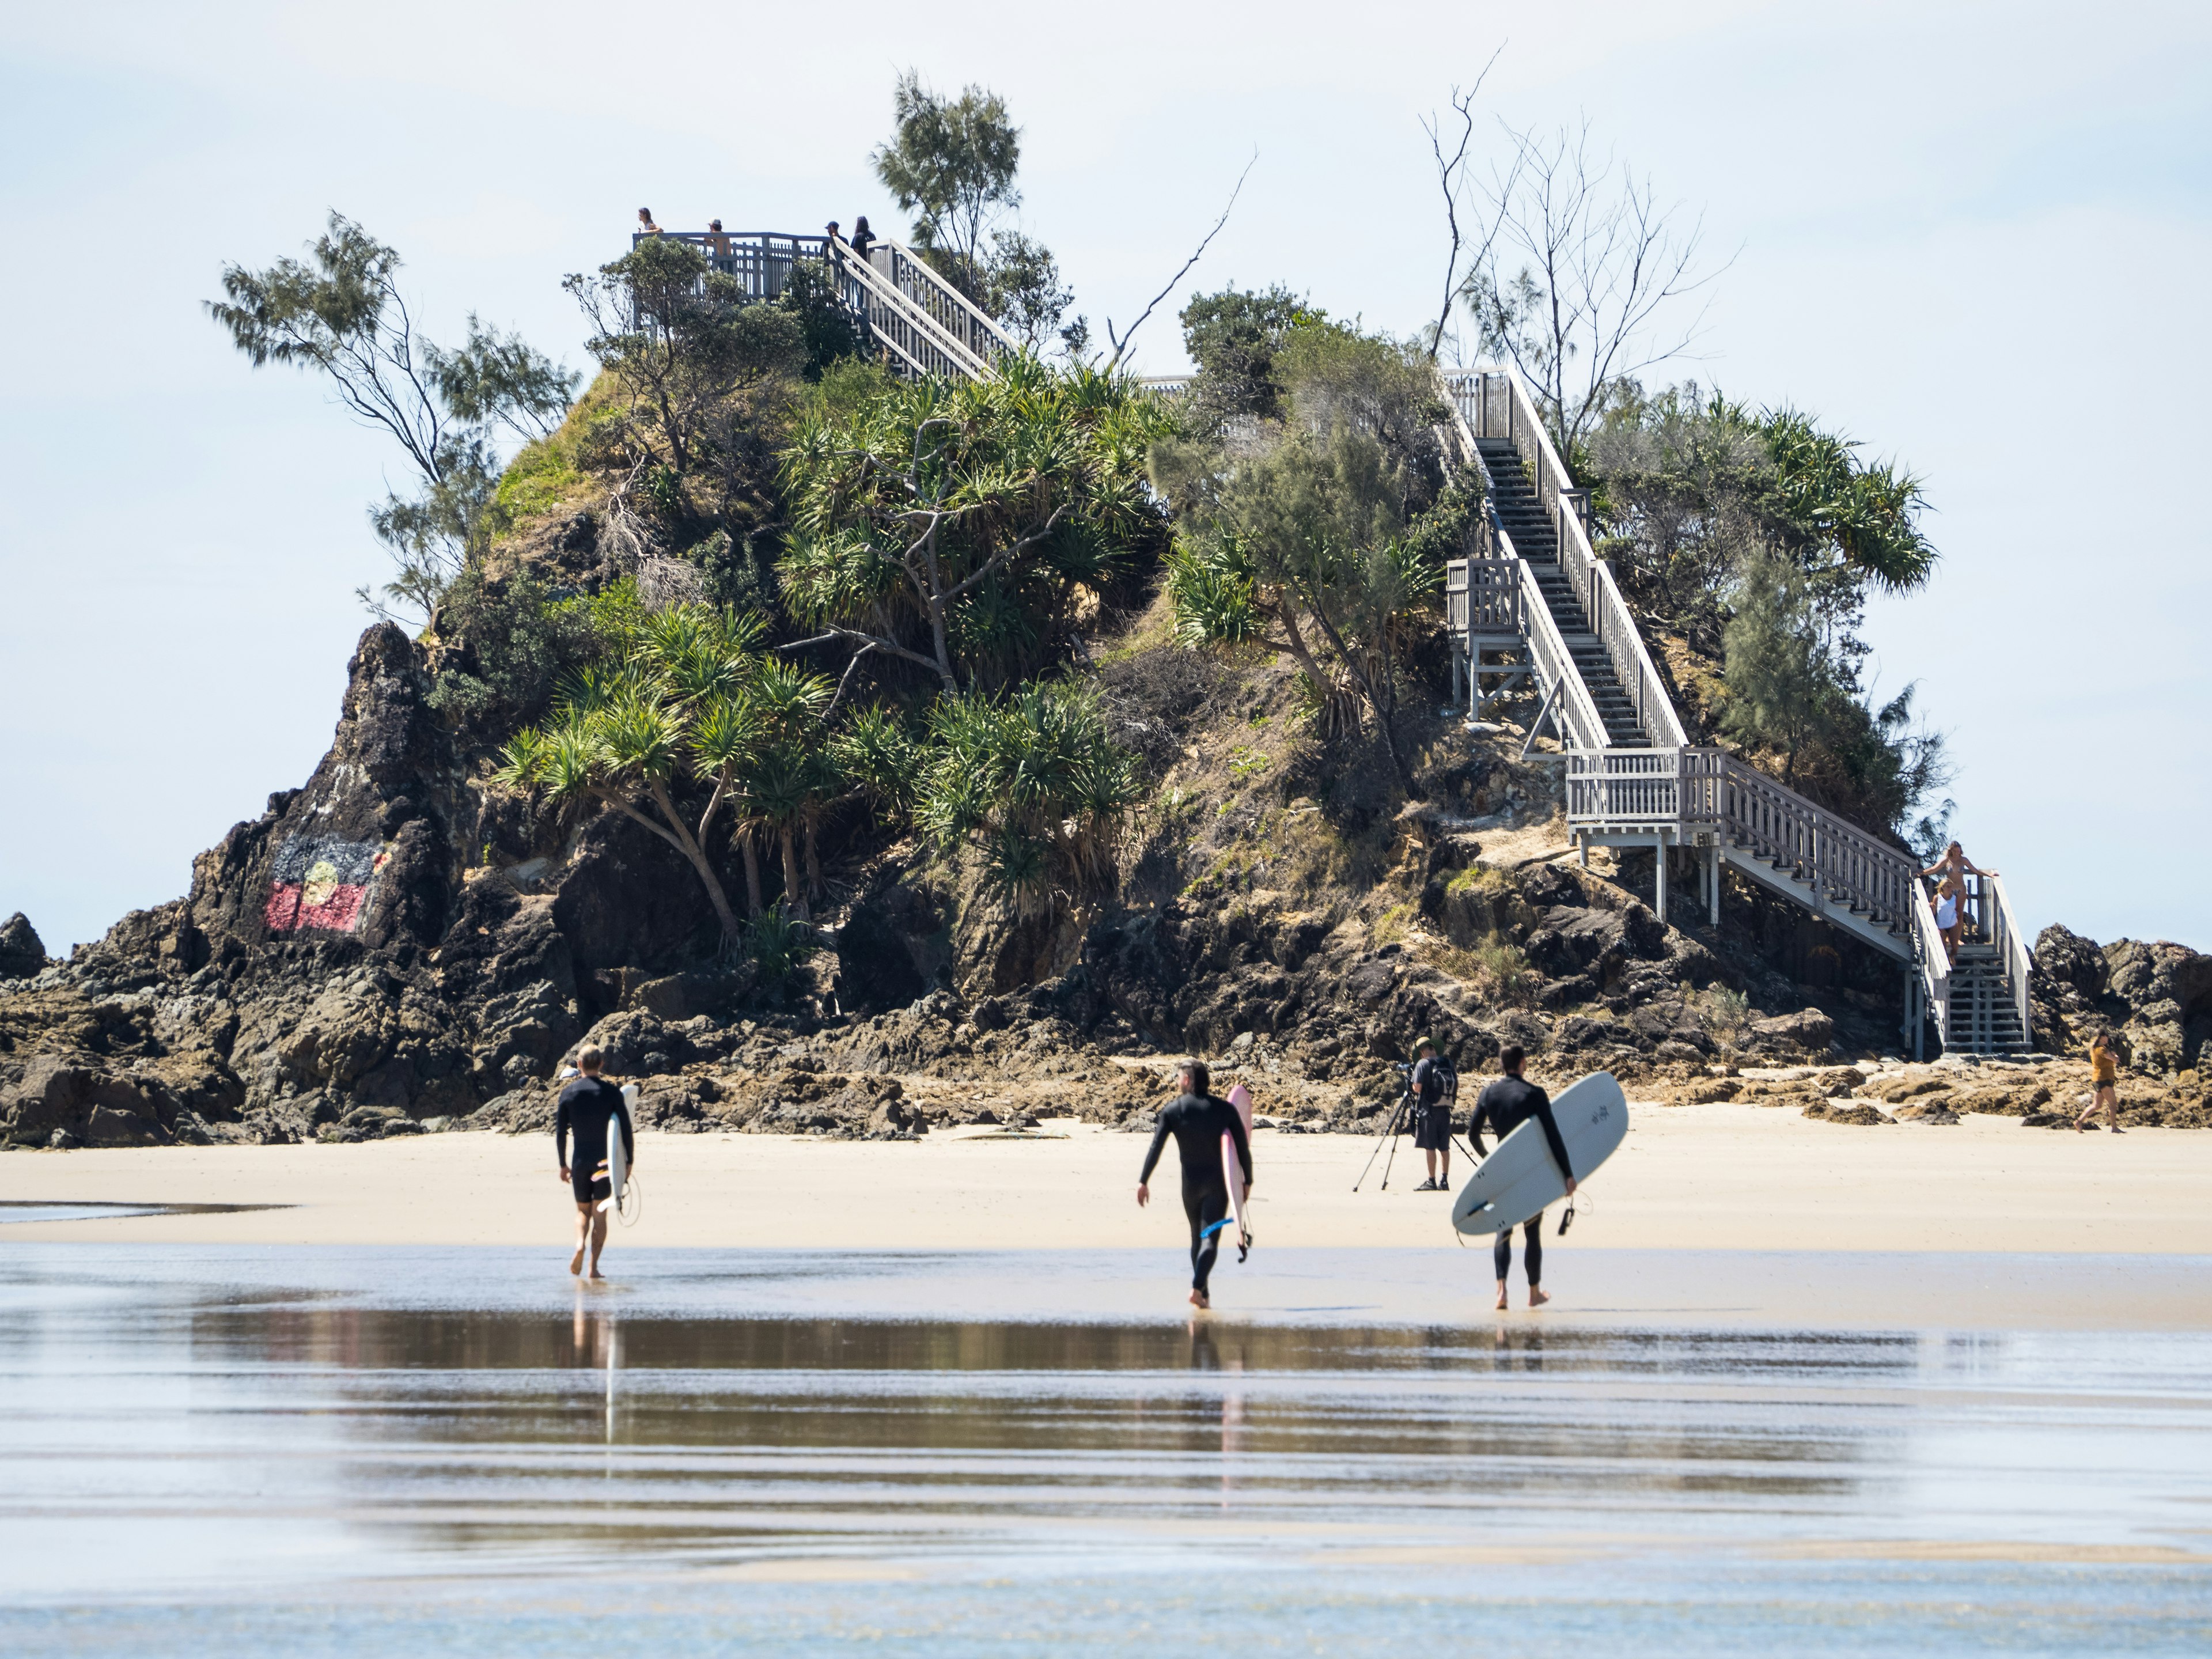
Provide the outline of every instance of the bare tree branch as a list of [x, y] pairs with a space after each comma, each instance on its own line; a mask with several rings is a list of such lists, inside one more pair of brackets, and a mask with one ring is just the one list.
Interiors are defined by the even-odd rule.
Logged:
[[1226, 222], [1252, 167], [1257, 163], [1257, 149], [1240, 176], [1223, 212], [1185, 264], [1154, 298], [1127, 331], [1116, 338], [1110, 317], [1107, 319], [1107, 331], [1113, 352], [1105, 368], [1109, 372], [1117, 366], [1125, 355], [1134, 333], [1201, 258], [1207, 246]]
[[[1515, 132], [1512, 162], [1485, 187], [1504, 242], [1474, 260], [1459, 292], [1475, 319], [1484, 351], [1511, 362], [1528, 381], [1563, 453], [1585, 435], [1614, 390], [1650, 368], [1686, 354], [1703, 331], [1704, 307], [1681, 328], [1657, 331], [1662, 313], [1711, 283], [1734, 261], [1699, 273], [1702, 221], [1680, 224], [1677, 207], [1660, 205], [1649, 179], [1591, 154], [1587, 118], [1578, 129]], [[1509, 256], [1520, 266], [1509, 277], [1503, 266]]]
[[[1450, 245], [1439, 317], [1431, 335], [1428, 356], [1435, 362], [1449, 324], [1450, 307], [1457, 289], [1457, 276], [1463, 237], [1457, 212], [1474, 124], [1473, 108], [1478, 94], [1504, 48], [1503, 42], [1463, 96], [1455, 85], [1449, 100], [1462, 125], [1453, 156], [1447, 161], [1441, 148], [1441, 123], [1434, 117], [1424, 118], [1423, 125], [1430, 137], [1445, 206]], [[1478, 262], [1486, 257], [1500, 222], [1493, 215], [1491, 228], [1476, 258]]]

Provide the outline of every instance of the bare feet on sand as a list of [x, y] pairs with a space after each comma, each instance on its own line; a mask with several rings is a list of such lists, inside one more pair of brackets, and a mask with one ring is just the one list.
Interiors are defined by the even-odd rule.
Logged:
[[1502, 1282], [1498, 1287], [1495, 1306], [1498, 1310], [1507, 1310], [1509, 1307], [1508, 1293], [1505, 1286]]
[[605, 1277], [594, 1264], [586, 1276], [590, 1282], [605, 1283]]
[[1188, 1300], [1194, 1307], [1201, 1310], [1210, 1309], [1210, 1299], [1205, 1292], [1194, 1290], [1190, 1294]]
[[585, 1256], [585, 1249], [580, 1245], [572, 1256], [568, 1270], [573, 1275], [581, 1274]]
[[1534, 1286], [1530, 1286], [1528, 1305], [1532, 1308], [1545, 1304], [1551, 1299], [1548, 1295]]

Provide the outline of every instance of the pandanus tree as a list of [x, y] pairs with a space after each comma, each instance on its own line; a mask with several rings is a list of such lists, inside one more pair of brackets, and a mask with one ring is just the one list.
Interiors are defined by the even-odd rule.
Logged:
[[[799, 714], [811, 719], [829, 700], [827, 682], [761, 657], [755, 649], [764, 627], [756, 616], [694, 604], [678, 605], [637, 620], [612, 656], [567, 682], [546, 724], [525, 729], [507, 746], [496, 779], [509, 787], [543, 790], [557, 803], [596, 802], [621, 813], [678, 851], [696, 872], [726, 942], [741, 932], [710, 852], [718, 825], [732, 823], [744, 854], [750, 910], [762, 908], [761, 884], [751, 832], [778, 821], [761, 810], [761, 779], [799, 747]], [[787, 840], [786, 884], [794, 898], [799, 890]], [[825, 744], [817, 723], [812, 743], [818, 753]]]
[[1134, 761], [1111, 741], [1094, 699], [1075, 687], [1056, 683], [1031, 683], [1003, 699], [976, 693], [940, 698], [932, 709], [932, 744], [921, 777], [918, 813], [923, 830], [945, 851], [969, 842], [982, 848], [992, 878], [1025, 916], [1049, 910], [1061, 894], [1092, 888], [1109, 870], [1115, 835], [1140, 793]]
[[1024, 356], [1008, 360], [981, 382], [901, 382], [854, 409], [826, 404], [802, 422], [782, 461], [794, 532], [779, 568], [787, 605], [802, 625], [818, 630], [805, 645], [836, 644], [921, 665], [949, 693], [977, 684], [1000, 685], [1037, 671], [1084, 589], [1097, 591], [1116, 576], [1128, 551], [1164, 540], [1164, 518], [1146, 487], [1144, 459], [1152, 440], [1173, 428], [1173, 416], [1132, 380], [1077, 368], [1063, 374]]
[[[749, 838], [754, 833], [773, 837], [781, 853], [786, 908], [803, 920], [809, 915], [808, 895], [821, 886], [815, 836], [823, 809], [840, 787], [835, 758], [825, 744], [822, 721], [833, 692], [828, 679], [773, 659], [759, 664], [743, 696], [752, 722], [751, 743], [736, 771], [743, 830]], [[802, 883], [798, 848], [804, 833], [808, 878]], [[753, 908], [758, 910], [757, 878], [749, 863], [749, 880], [754, 883]]]

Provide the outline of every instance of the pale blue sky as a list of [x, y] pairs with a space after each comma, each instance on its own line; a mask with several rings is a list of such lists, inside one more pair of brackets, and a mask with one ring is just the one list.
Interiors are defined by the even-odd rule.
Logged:
[[[1793, 402], [1925, 473], [1943, 568], [1929, 591], [1872, 617], [1881, 690], [1913, 681], [1961, 763], [1956, 825], [1976, 858], [2005, 872], [2022, 922], [2212, 945], [2212, 890], [2181, 835], [2209, 817], [2204, 466], [2212, 252], [2212, 12], [2201, 5], [1407, 5], [778, 7], [398, 3], [367, 12], [272, 4], [93, 4], [0, 15], [0, 214], [14, 228], [0, 280], [15, 337], [0, 394], [0, 739], [11, 796], [0, 823], [0, 914], [23, 908], [57, 951], [187, 886], [191, 856], [310, 772], [327, 744], [360, 613], [350, 592], [383, 570], [362, 507], [402, 470], [393, 450], [289, 372], [251, 372], [200, 311], [222, 263], [292, 253], [335, 205], [400, 247], [422, 322], [446, 339], [471, 307], [579, 364], [580, 331], [558, 279], [619, 252], [639, 204], [666, 223], [805, 230], [861, 212], [897, 226], [866, 165], [900, 69], [1002, 91], [1025, 130], [1024, 223], [1055, 249], [1091, 319], [1126, 323], [1182, 261], [1255, 149], [1260, 156], [1232, 222], [1183, 289], [1284, 281], [1334, 313], [1406, 331], [1431, 314], [1443, 251], [1420, 117], [1506, 42], [1486, 101], [1511, 122], [1578, 120], [1704, 219], [1715, 254], [1741, 252], [1717, 283], [1696, 374], [1753, 402]], [[1177, 368], [1176, 295], [1139, 337], [1141, 369]]]

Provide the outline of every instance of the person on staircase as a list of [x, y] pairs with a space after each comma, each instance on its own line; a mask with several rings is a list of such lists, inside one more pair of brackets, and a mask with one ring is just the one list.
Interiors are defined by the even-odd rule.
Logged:
[[1935, 921], [1945, 949], [1948, 963], [1955, 967], [1958, 956], [1961, 924], [1962, 890], [1947, 877], [1939, 885], [1935, 901]]
[[2079, 1115], [2074, 1127], [2077, 1133], [2084, 1131], [2100, 1108], [2106, 1112], [2112, 1133], [2123, 1133], [2118, 1119], [2117, 1086], [2118, 1061], [2109, 1031], [2100, 1030], [2092, 1041], [2089, 1055], [2092, 1070], [2093, 1092], [2088, 1108]]
[[874, 240], [867, 218], [864, 214], [856, 219], [854, 233], [849, 240], [849, 245], [860, 262], [866, 264], [868, 260]]
[[655, 222], [649, 209], [641, 207], [638, 211], [639, 226], [636, 234], [646, 236], [659, 236], [662, 234], [661, 228]]
[[[1939, 877], [1936, 902], [1937, 921], [1951, 963], [1956, 963], [1959, 946], [1970, 922], [1970, 905], [1966, 879], [1969, 875], [1992, 878], [1999, 873], [1978, 867], [1965, 854], [1960, 842], [1953, 839], [1937, 861], [1920, 872], [1923, 878]], [[1948, 908], [1950, 920], [1945, 919]]]

